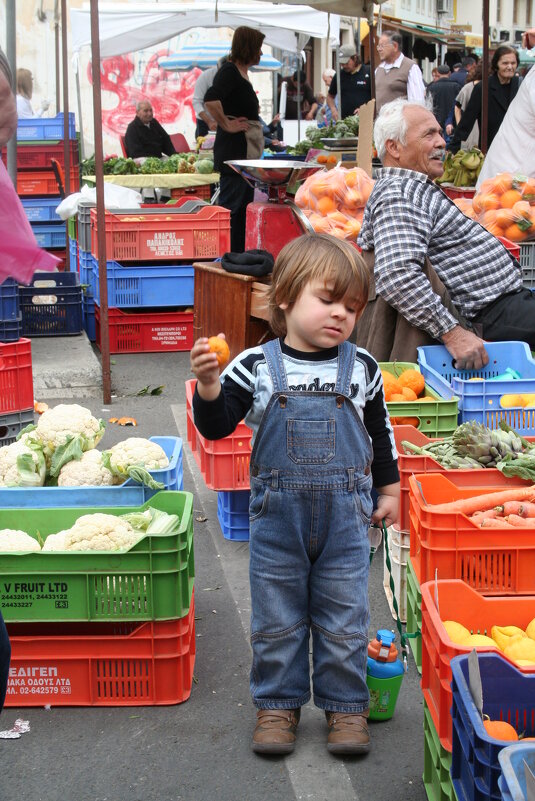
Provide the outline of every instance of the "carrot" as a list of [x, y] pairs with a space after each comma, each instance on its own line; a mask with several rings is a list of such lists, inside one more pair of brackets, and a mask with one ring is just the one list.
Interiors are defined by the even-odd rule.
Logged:
[[519, 511], [520, 516], [527, 518], [535, 518], [535, 503], [525, 502], [521, 506], [521, 511]]
[[523, 507], [522, 503], [519, 501], [509, 501], [504, 503], [502, 509], [504, 516], [513, 515], [521, 515], [521, 511]]
[[495, 518], [502, 517], [500, 509], [504, 507], [497, 507], [499, 508], [483, 511], [479, 511], [475, 513], [468, 518], [473, 522], [480, 524], [485, 519], [491, 519]]
[[513, 525], [504, 518], [486, 518], [479, 524], [481, 528], [502, 528], [513, 527]]
[[453, 501], [448, 503], [437, 504], [427, 506], [434, 512], [456, 512], [464, 514], [468, 516], [473, 515], [475, 512], [489, 510], [510, 501], [535, 501], [535, 485], [525, 488], [517, 487], [509, 490], [505, 490]]
[[509, 514], [505, 519], [511, 525], [515, 527], [523, 527], [533, 529], [535, 528], [535, 521], [531, 518], [525, 518], [515, 514]]

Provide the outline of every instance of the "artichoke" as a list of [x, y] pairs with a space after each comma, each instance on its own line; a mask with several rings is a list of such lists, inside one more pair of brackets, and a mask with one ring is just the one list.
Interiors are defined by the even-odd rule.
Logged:
[[494, 467], [505, 458], [514, 459], [524, 450], [521, 438], [514, 431], [491, 430], [476, 422], [466, 422], [459, 426], [452, 435], [453, 444], [458, 454], [474, 459], [486, 467]]

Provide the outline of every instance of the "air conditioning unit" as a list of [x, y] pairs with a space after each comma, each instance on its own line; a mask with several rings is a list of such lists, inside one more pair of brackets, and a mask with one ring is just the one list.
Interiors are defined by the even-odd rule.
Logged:
[[516, 29], [514, 33], [514, 40], [516, 44], [521, 43], [522, 41], [523, 29]]
[[437, 0], [437, 14], [444, 14], [451, 15], [453, 10], [452, 5], [452, 0]]
[[500, 41], [500, 30], [497, 26], [492, 26], [489, 31], [490, 35], [491, 42], [496, 43]]
[[500, 29], [499, 37], [499, 41], [502, 42], [507, 42], [510, 40], [511, 34], [509, 30], [504, 29]]

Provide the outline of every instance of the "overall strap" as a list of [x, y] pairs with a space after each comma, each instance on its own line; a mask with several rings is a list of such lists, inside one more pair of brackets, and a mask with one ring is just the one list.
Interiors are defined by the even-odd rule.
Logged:
[[338, 348], [338, 369], [335, 390], [336, 393], [345, 395], [347, 398], [350, 394], [350, 390], [356, 355], [356, 345], [345, 340]]
[[287, 376], [283, 361], [279, 338], [269, 341], [261, 346], [265, 356], [267, 365], [273, 385], [273, 392], [279, 392], [288, 391]]

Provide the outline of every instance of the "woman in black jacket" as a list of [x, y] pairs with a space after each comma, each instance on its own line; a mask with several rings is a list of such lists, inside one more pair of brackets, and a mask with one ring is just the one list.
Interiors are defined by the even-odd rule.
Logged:
[[[488, 81], [488, 108], [487, 147], [491, 144], [501, 124], [509, 106], [518, 91], [520, 80], [515, 74], [519, 64], [517, 50], [508, 46], [501, 46], [495, 51], [491, 63], [491, 74]], [[483, 82], [479, 82], [474, 88], [470, 99], [450, 142], [448, 149], [456, 153], [462, 142], [467, 139], [475, 122], [479, 123], [480, 137], [481, 135], [481, 110]]]

